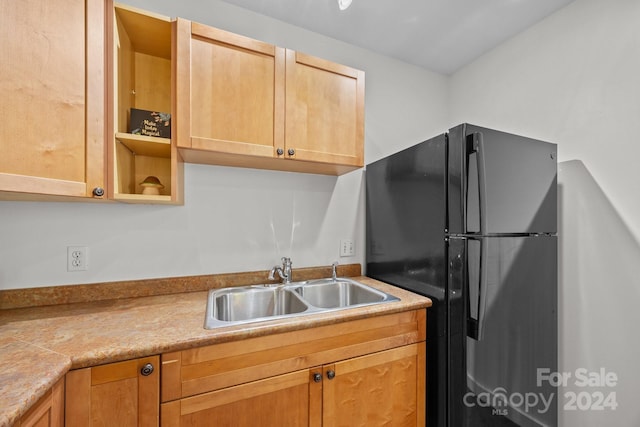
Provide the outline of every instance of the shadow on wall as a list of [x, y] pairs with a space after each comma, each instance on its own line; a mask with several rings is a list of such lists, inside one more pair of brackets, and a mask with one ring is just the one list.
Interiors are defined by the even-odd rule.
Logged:
[[188, 236], [180, 255], [183, 265], [196, 264], [196, 274], [209, 274], [219, 272], [248, 271], [268, 269], [277, 264], [282, 256], [291, 257], [295, 268], [329, 265], [339, 257], [338, 247], [340, 239], [354, 239], [356, 255], [339, 259], [340, 263], [362, 263], [364, 256], [364, 170], [358, 170], [339, 176], [322, 175], [190, 164], [185, 173], [185, 200], [188, 228], [184, 234]]
[[[560, 214], [559, 231], [559, 273], [560, 277], [559, 298], [559, 370], [570, 374], [565, 386], [560, 389], [559, 421], [561, 426], [595, 427], [604, 425], [631, 426], [640, 425], [640, 407], [637, 403], [637, 387], [640, 382], [637, 356], [640, 352], [640, 341], [636, 338], [640, 322], [640, 244], [634, 237], [595, 179], [581, 161], [573, 160], [559, 163]], [[598, 385], [595, 380], [602, 377], [602, 370], [617, 379], [614, 386]], [[584, 374], [592, 378], [593, 382], [583, 385]], [[597, 402], [604, 406], [604, 410], [596, 410]], [[612, 403], [617, 403], [617, 410], [611, 410]]]

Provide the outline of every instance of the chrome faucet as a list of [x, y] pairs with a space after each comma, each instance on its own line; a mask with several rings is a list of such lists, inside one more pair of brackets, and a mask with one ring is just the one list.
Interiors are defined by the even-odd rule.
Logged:
[[276, 272], [282, 280], [282, 284], [287, 284], [291, 283], [292, 275], [291, 264], [291, 259], [287, 257], [282, 257], [282, 266], [274, 266], [271, 270], [268, 277], [270, 281], [275, 278]]
[[335, 281], [337, 278], [337, 268], [339, 264], [337, 261], [333, 263], [332, 264], [332, 279]]

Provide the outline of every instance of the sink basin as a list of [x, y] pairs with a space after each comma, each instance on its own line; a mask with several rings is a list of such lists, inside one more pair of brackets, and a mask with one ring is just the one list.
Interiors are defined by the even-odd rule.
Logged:
[[296, 282], [285, 285], [258, 285], [217, 289], [209, 291], [206, 313], [205, 324], [205, 329], [248, 323], [319, 313], [361, 306], [396, 301], [400, 299], [363, 284], [346, 278], [322, 279], [303, 282]]
[[259, 320], [277, 316], [284, 316], [303, 312], [309, 308], [300, 298], [297, 294], [284, 287], [273, 287], [251, 286], [252, 287], [225, 288], [210, 292], [207, 312], [211, 311], [211, 318], [215, 321], [239, 323]]
[[394, 297], [370, 287], [348, 279], [321, 279], [321, 280], [305, 282], [304, 284], [294, 289], [303, 299], [315, 307], [324, 308], [342, 308], [357, 305], [379, 303], [389, 300]]

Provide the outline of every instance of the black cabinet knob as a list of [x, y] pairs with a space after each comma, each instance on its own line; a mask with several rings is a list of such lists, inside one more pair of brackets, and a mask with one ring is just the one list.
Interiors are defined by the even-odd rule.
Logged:
[[313, 376], [313, 381], [317, 383], [321, 382], [322, 380], [322, 375], [319, 373], [315, 373]]
[[277, 148], [276, 153], [277, 151], [277, 155], [282, 155], [284, 154], [284, 150], [281, 148]]
[[148, 376], [152, 374], [154, 370], [154, 366], [150, 363], [146, 363], [141, 369], [141, 371], [140, 371], [143, 376]]
[[289, 148], [288, 151], [288, 155], [292, 156], [293, 155], [295, 154], [295, 150], [293, 148]]
[[333, 380], [331, 379], [335, 378], [335, 371], [331, 370], [330, 370], [328, 371], [327, 372], [327, 377], [329, 380]]
[[101, 187], [97, 187], [93, 189], [93, 195], [98, 197], [102, 197], [104, 194], [104, 189]]

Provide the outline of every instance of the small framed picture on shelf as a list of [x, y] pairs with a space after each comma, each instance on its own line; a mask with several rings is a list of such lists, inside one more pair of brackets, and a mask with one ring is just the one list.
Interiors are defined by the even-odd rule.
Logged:
[[149, 136], [165, 138], [171, 138], [171, 113], [166, 113], [132, 108], [130, 114], [130, 126], [129, 133], [137, 135]]

